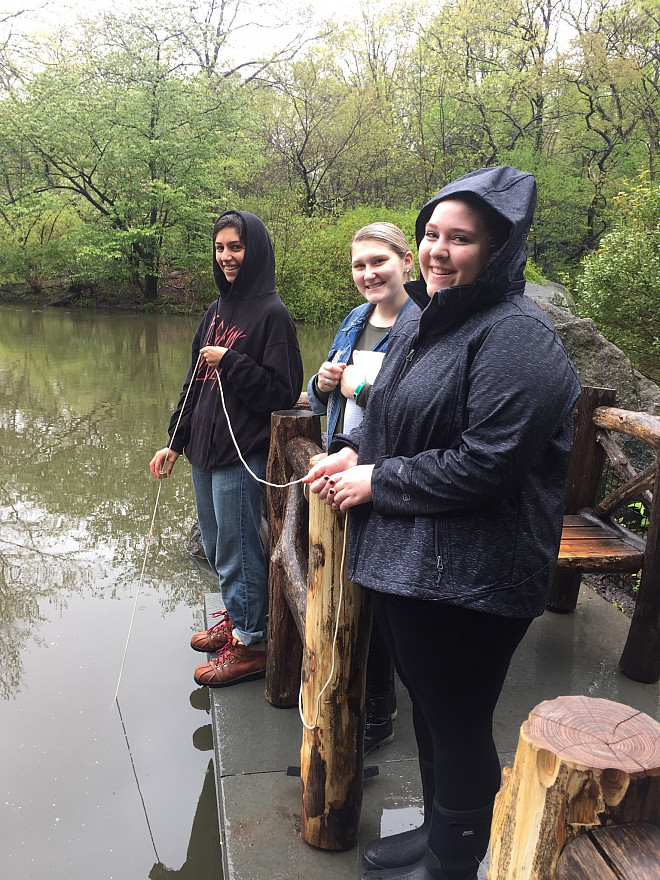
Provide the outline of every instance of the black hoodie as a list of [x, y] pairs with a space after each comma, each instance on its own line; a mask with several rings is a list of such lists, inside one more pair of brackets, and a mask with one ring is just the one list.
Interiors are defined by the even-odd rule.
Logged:
[[464, 191], [482, 199], [500, 214], [508, 234], [501, 246], [492, 253], [473, 284], [428, 291], [424, 280], [408, 283], [405, 288], [423, 311], [410, 308], [395, 322], [384, 362], [372, 389], [363, 421], [353, 433], [336, 437], [330, 450], [347, 443], [358, 450], [360, 464], [375, 464], [371, 480], [372, 502], [351, 509], [348, 574], [355, 582], [374, 590], [441, 601], [503, 616], [528, 617], [542, 614], [555, 567], [562, 525], [565, 483], [573, 436], [572, 407], [580, 391], [576, 374], [547, 316], [524, 293], [525, 242], [535, 206], [536, 188], [533, 176], [507, 166], [476, 171], [444, 187], [420, 212], [416, 230], [419, 244], [436, 203]]
[[[222, 346], [228, 349], [219, 366], [225, 400], [232, 428], [243, 456], [268, 452], [270, 433], [270, 416], [273, 411], [289, 409], [296, 403], [303, 385], [303, 367], [294, 324], [290, 314], [275, 290], [275, 263], [272, 245], [264, 223], [252, 213], [240, 211], [246, 227], [244, 260], [234, 282], [229, 283], [213, 256], [213, 272], [219, 295], [218, 299], [207, 311], [194, 336], [191, 363], [178, 405], [169, 425], [170, 448], [179, 453], [183, 450], [194, 467], [208, 470], [236, 463], [239, 459], [232, 441], [223, 409], [215, 371], [202, 362], [197, 365], [200, 348], [207, 345]], [[193, 384], [179, 423], [179, 415], [191, 380]]]

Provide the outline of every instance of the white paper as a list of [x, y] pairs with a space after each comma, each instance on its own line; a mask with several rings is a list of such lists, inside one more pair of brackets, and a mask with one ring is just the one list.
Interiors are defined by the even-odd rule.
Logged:
[[[362, 374], [360, 381], [372, 384], [375, 380], [383, 361], [384, 356], [384, 352], [355, 350], [353, 353], [353, 364]], [[364, 413], [364, 409], [360, 407], [352, 400], [347, 399], [345, 406], [343, 431], [347, 433], [360, 424]]]

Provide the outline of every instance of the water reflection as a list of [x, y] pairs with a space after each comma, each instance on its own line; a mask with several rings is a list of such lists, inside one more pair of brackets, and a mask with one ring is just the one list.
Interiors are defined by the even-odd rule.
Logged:
[[[164, 485], [119, 692], [125, 732], [112, 702], [140, 575], [157, 486], [146, 471], [152, 452], [166, 442], [166, 428], [188, 365], [196, 319], [0, 307], [0, 749], [5, 757], [0, 774], [0, 826], [3, 832], [0, 876], [20, 880], [48, 877], [87, 880], [91, 869], [103, 878], [177, 877], [217, 880], [221, 870], [206, 688], [191, 690], [192, 672], [198, 660], [188, 646], [189, 633], [200, 626], [201, 597], [208, 584], [204, 570], [192, 563], [185, 549], [195, 510], [187, 464], [182, 460], [174, 477]], [[315, 371], [327, 352], [332, 331], [302, 328], [306, 376]], [[39, 833], [40, 847], [32, 846], [31, 833]]]

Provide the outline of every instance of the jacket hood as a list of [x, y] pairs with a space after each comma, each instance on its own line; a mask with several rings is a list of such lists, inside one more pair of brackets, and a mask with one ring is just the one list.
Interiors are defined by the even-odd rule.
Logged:
[[275, 259], [271, 240], [267, 230], [260, 218], [249, 212], [236, 210], [223, 213], [240, 214], [245, 224], [245, 253], [243, 262], [235, 280], [230, 284], [215, 259], [215, 251], [213, 248], [213, 268], [214, 280], [222, 298], [231, 300], [246, 299], [275, 292]]
[[[501, 216], [509, 227], [506, 241], [491, 254], [475, 282], [467, 288], [448, 288], [453, 291], [460, 291], [460, 299], [474, 301], [475, 296], [487, 303], [515, 290], [523, 291], [525, 282], [526, 244], [536, 204], [536, 184], [534, 176], [509, 166], [499, 166], [470, 172], [445, 186], [422, 207], [416, 222], [416, 239], [418, 247], [424, 237], [426, 224], [438, 203], [462, 193], [469, 193], [483, 201]], [[424, 308], [434, 291], [428, 291], [424, 278], [406, 285], [406, 289], [417, 304]]]

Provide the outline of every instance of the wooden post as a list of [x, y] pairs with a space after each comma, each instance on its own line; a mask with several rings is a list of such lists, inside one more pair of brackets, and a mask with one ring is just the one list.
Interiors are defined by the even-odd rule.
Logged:
[[[357, 842], [363, 787], [363, 723], [366, 662], [371, 623], [371, 612], [365, 591], [343, 577], [343, 596], [340, 585], [342, 554], [348, 519], [311, 494], [309, 502], [309, 529], [310, 549], [303, 673], [302, 705], [306, 724], [312, 726], [311, 730], [304, 726], [301, 753], [302, 804], [301, 831], [303, 839], [311, 845], [328, 850], [347, 850]], [[336, 645], [332, 646], [338, 613], [339, 623]]]
[[[575, 407], [573, 450], [569, 467], [565, 506], [565, 514], [576, 514], [580, 508], [593, 506], [596, 500], [605, 460], [605, 453], [601, 445], [596, 442], [597, 429], [592, 420], [593, 410], [600, 406], [614, 406], [616, 395], [615, 389], [600, 388], [584, 386]], [[563, 572], [557, 571], [547, 603], [548, 610], [561, 613], [572, 611], [576, 608], [581, 579], [581, 572]]]
[[[268, 643], [265, 688], [265, 698], [274, 706], [283, 708], [297, 706], [299, 692], [302, 655], [302, 641], [285, 597], [284, 582], [286, 575], [275, 551], [282, 532], [289, 490], [268, 486], [267, 493], [270, 545]], [[287, 463], [285, 451], [288, 442], [297, 437], [308, 438], [321, 448], [320, 418], [307, 409], [273, 412], [271, 419], [271, 440], [267, 471], [267, 480], [279, 486], [291, 480], [292, 469]]]
[[634, 611], [626, 642], [619, 664], [621, 671], [628, 677], [639, 682], [652, 683], [658, 681], [660, 675], [660, 470], [657, 465], [653, 490], [653, 502], [649, 518], [649, 524], [639, 589]]
[[593, 826], [642, 822], [660, 823], [660, 724], [645, 714], [621, 704], [580, 696], [570, 696], [544, 702], [535, 708], [522, 726], [513, 768], [506, 773], [502, 787], [496, 798], [491, 834], [491, 854], [489, 880], [553, 880], [558, 859], [565, 845]]

